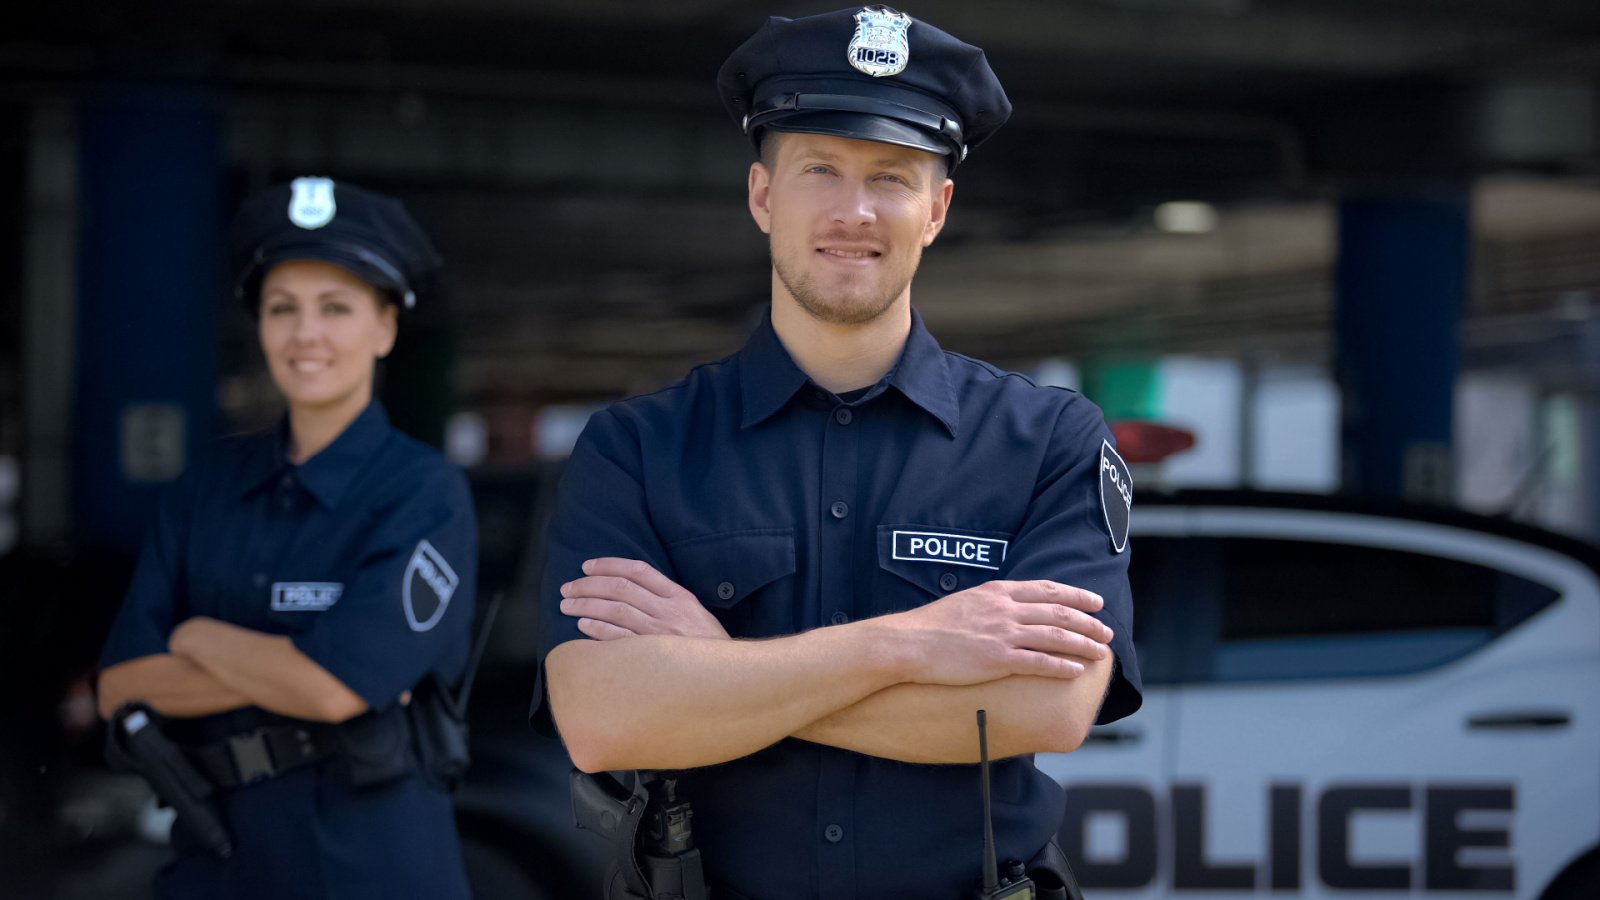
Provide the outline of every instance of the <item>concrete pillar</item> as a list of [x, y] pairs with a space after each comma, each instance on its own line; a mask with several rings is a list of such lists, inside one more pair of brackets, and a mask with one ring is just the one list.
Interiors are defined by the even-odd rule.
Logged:
[[1451, 459], [1453, 392], [1459, 357], [1458, 323], [1466, 296], [1470, 240], [1469, 202], [1465, 188], [1428, 194], [1357, 196], [1342, 200], [1339, 206], [1336, 323], [1337, 349], [1336, 372], [1343, 396], [1342, 471], [1345, 492], [1444, 503], [1451, 500], [1453, 483]]
[[222, 172], [222, 118], [217, 106], [205, 95], [185, 89], [150, 85], [89, 91], [79, 114], [81, 236], [78, 261], [77, 357], [72, 458], [73, 532], [84, 545], [129, 549], [140, 542], [158, 489], [179, 475], [212, 436], [216, 402], [216, 311], [226, 295], [221, 267], [225, 216], [220, 208]]
[[78, 195], [77, 112], [66, 99], [37, 103], [30, 112], [28, 141], [22, 291], [22, 396], [24, 429], [21, 459], [21, 487], [22, 543], [36, 548], [65, 541], [70, 535], [70, 441], [76, 348]]

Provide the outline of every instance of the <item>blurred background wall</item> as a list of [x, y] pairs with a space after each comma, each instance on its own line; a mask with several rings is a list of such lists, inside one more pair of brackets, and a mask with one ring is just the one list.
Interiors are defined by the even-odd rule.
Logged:
[[[1194, 430], [1197, 448], [1143, 473], [1145, 485], [1283, 488], [1406, 496], [1515, 516], [1581, 535], [1600, 535], [1600, 319], [1595, 315], [1600, 274], [1600, 11], [1584, 0], [1089, 0], [971, 4], [931, 0], [912, 12], [985, 47], [1018, 112], [961, 172], [952, 224], [925, 261], [913, 298], [946, 346], [1085, 390], [1115, 418], [1150, 418]], [[0, 36], [0, 188], [11, 212], [0, 236], [0, 554], [53, 545], [131, 548], [152, 494], [215, 434], [271, 420], [273, 397], [220, 257], [227, 215], [247, 191], [303, 173], [332, 175], [400, 194], [435, 236], [448, 263], [443, 295], [411, 320], [383, 388], [396, 420], [470, 466], [520, 465], [563, 450], [588, 406], [657, 385], [736, 346], [766, 297], [765, 246], [742, 205], [748, 148], [718, 107], [711, 78], [721, 58], [769, 12], [804, 15], [832, 4], [559, 2], [241, 2], [35, 6]]]
[[[722, 58], [769, 14], [809, 15], [835, 2], [460, 0], [88, 4], [72, 0], [12, 10], [0, 32], [0, 403], [0, 577], [8, 603], [34, 605], [29, 627], [0, 632], [12, 650], [43, 634], [76, 636], [45, 654], [7, 654], [28, 684], [60, 685], [91, 722], [83, 682], [157, 492], [214, 436], [273, 421], [275, 398], [222, 258], [228, 217], [245, 193], [302, 174], [348, 179], [401, 196], [437, 241], [447, 264], [442, 289], [408, 320], [381, 389], [394, 421], [483, 476], [562, 456], [594, 405], [657, 386], [737, 347], [767, 299], [766, 245], [744, 209], [749, 147], [719, 106], [712, 79]], [[1258, 488], [1405, 498], [1499, 514], [1590, 539], [1600, 537], [1600, 6], [1587, 0], [926, 0], [908, 11], [984, 47], [1016, 106], [1015, 118], [960, 169], [951, 224], [925, 258], [912, 298], [945, 346], [1087, 392], [1115, 420], [1152, 420], [1192, 431], [1195, 448], [1139, 471], [1140, 488]]]

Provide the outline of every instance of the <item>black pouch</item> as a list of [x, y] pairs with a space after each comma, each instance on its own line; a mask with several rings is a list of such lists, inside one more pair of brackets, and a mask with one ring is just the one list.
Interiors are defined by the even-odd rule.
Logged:
[[1034, 881], [1036, 897], [1040, 900], [1083, 900], [1083, 895], [1072, 871], [1068, 858], [1053, 838], [1026, 864], [1027, 875]]
[[413, 773], [417, 767], [411, 739], [411, 728], [404, 708], [397, 706], [381, 712], [369, 712], [335, 726], [333, 730], [338, 747], [337, 761], [354, 788], [370, 788], [390, 783]]
[[460, 708], [450, 694], [439, 685], [435, 676], [430, 675], [414, 689], [412, 702], [404, 708], [415, 736], [416, 746], [424, 774], [435, 785], [452, 792], [460, 785], [470, 765], [468, 730], [464, 709]]

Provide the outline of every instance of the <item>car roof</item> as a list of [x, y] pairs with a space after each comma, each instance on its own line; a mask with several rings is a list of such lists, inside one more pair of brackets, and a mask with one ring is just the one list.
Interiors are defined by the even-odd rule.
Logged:
[[1284, 510], [1363, 515], [1442, 525], [1498, 536], [1546, 548], [1570, 557], [1600, 575], [1600, 545], [1500, 516], [1484, 515], [1454, 508], [1384, 498], [1342, 494], [1316, 494], [1246, 490], [1190, 489], [1167, 491], [1144, 489], [1135, 491], [1135, 514], [1140, 506], [1186, 506]]

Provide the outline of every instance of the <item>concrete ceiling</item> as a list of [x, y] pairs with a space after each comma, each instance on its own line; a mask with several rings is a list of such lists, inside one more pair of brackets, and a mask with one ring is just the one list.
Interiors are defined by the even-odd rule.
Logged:
[[[1600, 180], [1600, 2], [1582, 0], [927, 0], [909, 11], [983, 46], [1017, 106], [1015, 118], [962, 169], [953, 224], [926, 259], [914, 297], [951, 347], [1019, 365], [1043, 355], [1184, 350], [1321, 358], [1330, 300], [1331, 199], [1343, 191], [1473, 185], [1480, 253], [1473, 312], [1567, 323], [1599, 283], [1595, 187]], [[627, 0], [348, 0], [180, 2], [37, 5], [0, 32], [0, 101], [87, 103], [126, 83], [177, 84], [211, 97], [222, 111], [237, 191], [312, 169], [401, 193], [437, 238], [448, 264], [448, 318], [420, 324], [454, 333], [459, 398], [468, 405], [596, 398], [647, 387], [736, 345], [766, 294], [765, 244], [744, 211], [743, 178], [749, 152], [717, 106], [710, 80], [721, 59], [770, 12], [801, 16], [836, 4], [705, 0], [658, 4]], [[1224, 210], [1219, 229], [1206, 236], [1159, 235], [1148, 226], [1151, 205], [1178, 197], [1213, 200]]]

